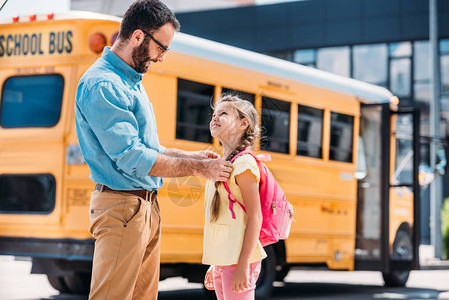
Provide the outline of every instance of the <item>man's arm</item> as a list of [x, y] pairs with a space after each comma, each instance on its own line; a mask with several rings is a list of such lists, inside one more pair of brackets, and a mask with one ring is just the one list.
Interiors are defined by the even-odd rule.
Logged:
[[212, 151], [208, 150], [196, 151], [186, 151], [175, 148], [167, 148], [163, 154], [165, 155], [184, 158], [204, 159], [209, 158], [220, 158], [220, 156], [216, 153]]
[[148, 175], [160, 177], [180, 177], [193, 175], [202, 177], [209, 180], [220, 181], [224, 181], [228, 179], [232, 170], [232, 163], [219, 159], [212, 159], [208, 158], [202, 159], [186, 158], [178, 157], [162, 154], [158, 154], [155, 162]]

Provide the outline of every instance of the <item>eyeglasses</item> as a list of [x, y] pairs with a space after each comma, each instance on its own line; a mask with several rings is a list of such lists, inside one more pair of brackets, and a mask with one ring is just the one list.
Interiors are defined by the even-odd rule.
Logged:
[[170, 50], [169, 47], [164, 46], [163, 44], [156, 39], [149, 33], [144, 30], [140, 29], [145, 35], [150, 37], [159, 47], [161, 52], [160, 55], [163, 56], [166, 52]]

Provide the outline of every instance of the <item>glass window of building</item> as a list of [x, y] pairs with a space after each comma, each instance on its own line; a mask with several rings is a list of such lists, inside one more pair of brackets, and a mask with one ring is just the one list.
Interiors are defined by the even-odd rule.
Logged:
[[409, 103], [412, 97], [411, 84], [411, 62], [412, 48], [410, 42], [389, 43], [390, 68], [389, 72], [390, 76], [390, 85], [389, 87], [392, 92], [402, 100], [408, 100]]
[[430, 99], [430, 81], [431, 63], [429, 54], [430, 52], [430, 48], [429, 41], [418, 41], [414, 43], [413, 72], [414, 92], [414, 100], [420, 102], [429, 103]]
[[186, 80], [182, 79], [178, 79], [177, 110], [176, 138], [186, 140], [207, 143], [212, 143], [212, 138], [209, 131], [209, 124], [212, 113], [211, 105], [214, 94], [214, 86]]
[[442, 93], [447, 94], [449, 94], [449, 55], [442, 55], [441, 58], [441, 83]]
[[387, 87], [388, 65], [388, 50], [386, 44], [377, 44], [373, 45], [359, 45], [353, 47], [353, 78], [373, 84], [385, 87]]
[[441, 101], [441, 112], [442, 118], [446, 120], [446, 122], [449, 122], [449, 94], [447, 95], [443, 95]]
[[449, 39], [444, 39], [440, 41], [440, 61], [441, 83], [441, 90], [443, 94], [445, 94], [449, 95]]
[[390, 43], [389, 46], [389, 53], [390, 57], [397, 57], [395, 58], [402, 57], [407, 57], [411, 56], [412, 52], [411, 42], [399, 42], [397, 43]]
[[343, 76], [350, 77], [350, 47], [331, 47], [329, 48], [322, 48], [317, 51], [317, 59], [316, 64], [317, 68], [326, 71]]
[[277, 51], [273, 52], [270, 52], [266, 54], [280, 59], [281, 59], [289, 61], [292, 61], [293, 56], [293, 52], [291, 51]]
[[298, 122], [297, 145], [297, 155], [319, 158], [323, 157], [322, 156], [322, 141], [323, 119], [324, 112], [323, 110], [301, 105], [298, 105]]
[[449, 54], [449, 39], [442, 39], [440, 42], [440, 53], [445, 54]]
[[331, 112], [331, 124], [330, 151], [329, 156], [330, 160], [340, 161], [345, 162], [352, 162], [353, 158], [353, 135], [354, 117], [352, 116], [339, 113]]
[[430, 76], [431, 68], [430, 69], [431, 62], [429, 52], [430, 54], [430, 48], [429, 41], [418, 41], [414, 43], [414, 80], [429, 80]]
[[312, 67], [316, 67], [316, 51], [313, 49], [300, 49], [302, 50], [298, 50], [294, 51], [293, 56], [293, 61], [296, 63]]
[[282, 153], [289, 153], [290, 118], [290, 103], [288, 102], [266, 97], [262, 97], [262, 128], [261, 149], [264, 150]]
[[392, 59], [390, 62], [390, 90], [396, 95], [400, 98], [411, 98], [411, 62], [410, 58], [402, 58], [400, 59]]

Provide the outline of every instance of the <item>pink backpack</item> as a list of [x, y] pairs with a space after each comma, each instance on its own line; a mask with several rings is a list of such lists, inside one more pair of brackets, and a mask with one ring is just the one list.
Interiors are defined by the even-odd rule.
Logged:
[[[293, 217], [293, 209], [291, 204], [287, 201], [284, 193], [279, 185], [270, 171], [260, 160], [268, 161], [272, 160], [269, 154], [255, 156], [250, 150], [245, 149], [233, 157], [230, 162], [233, 162], [235, 159], [244, 154], [249, 154], [254, 157], [258, 165], [260, 173], [260, 178], [259, 189], [262, 214], [263, 219], [259, 239], [263, 247], [264, 246], [280, 241], [278, 240], [288, 238]], [[235, 219], [235, 214], [233, 208], [234, 203], [237, 202], [246, 214], [246, 208], [233, 197], [227, 183], [223, 182], [225, 188], [228, 193], [229, 207], [233, 219]]]

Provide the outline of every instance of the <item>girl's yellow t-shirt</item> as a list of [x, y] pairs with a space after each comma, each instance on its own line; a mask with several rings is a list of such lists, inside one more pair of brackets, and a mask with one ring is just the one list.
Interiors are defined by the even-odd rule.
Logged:
[[[229, 203], [228, 194], [222, 183], [218, 189], [220, 200], [219, 216], [215, 222], [210, 222], [211, 212], [211, 205], [215, 192], [214, 181], [208, 181], [205, 190], [205, 219], [203, 249], [203, 264], [223, 266], [237, 264], [243, 243], [244, 234], [247, 222], [247, 215], [243, 210], [238, 203], [234, 203], [233, 208], [236, 219], [233, 219], [229, 207]], [[249, 169], [258, 181], [260, 181], [260, 172], [255, 160], [250, 154], [244, 154], [236, 159], [233, 163], [233, 170], [227, 182], [230, 190], [235, 199], [242, 204], [245, 205], [240, 189], [235, 180], [235, 176], [239, 175]], [[266, 257], [266, 253], [258, 240], [254, 253], [250, 262], [252, 263], [261, 260]]]

